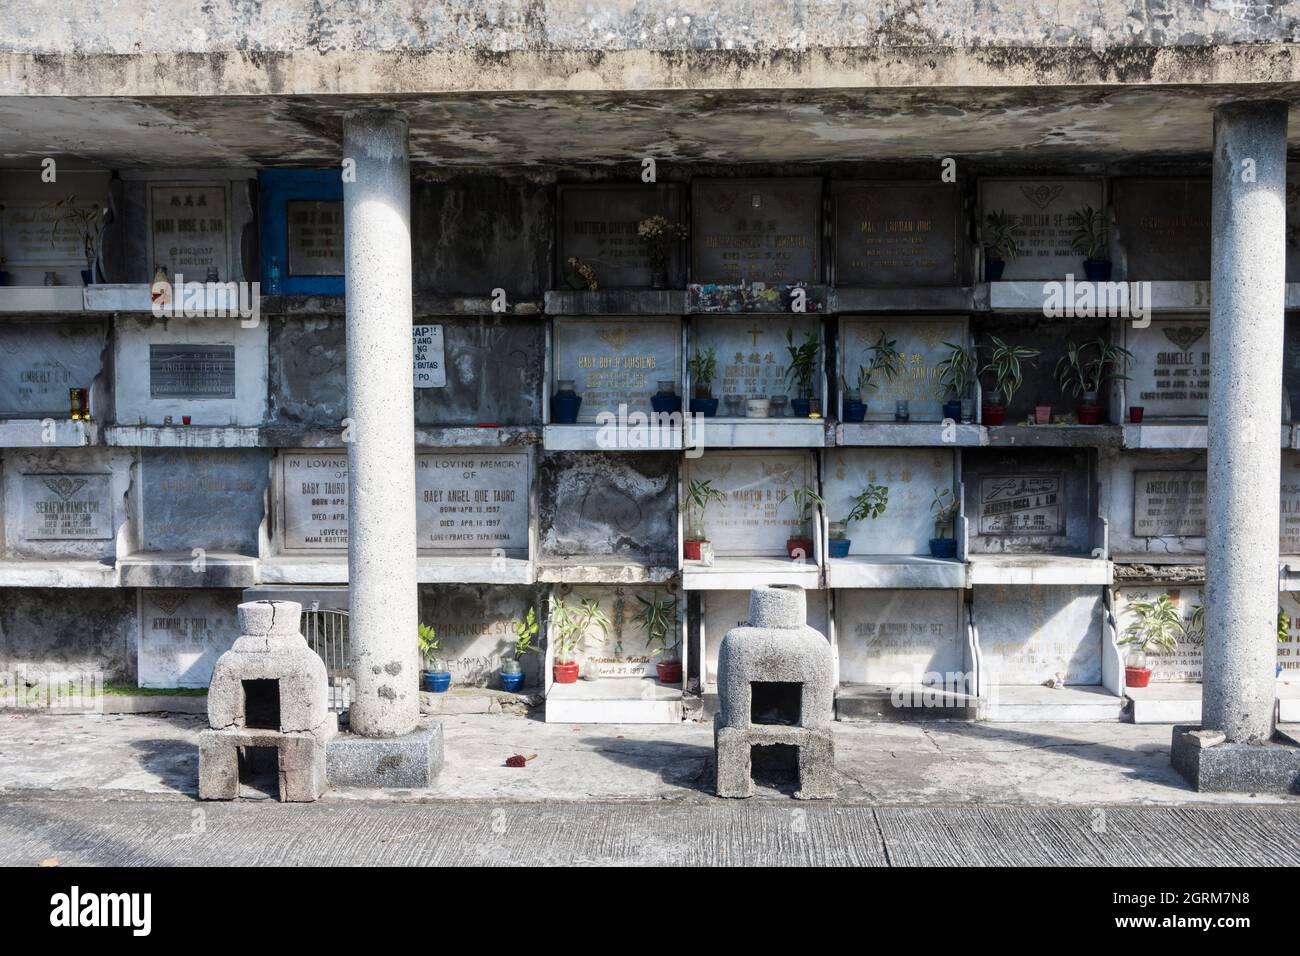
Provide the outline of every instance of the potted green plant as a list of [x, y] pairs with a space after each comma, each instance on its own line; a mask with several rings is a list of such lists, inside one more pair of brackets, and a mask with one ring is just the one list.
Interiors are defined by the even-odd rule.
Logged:
[[1108, 228], [1104, 211], [1090, 206], [1084, 206], [1070, 214], [1067, 221], [1073, 230], [1071, 238], [1072, 250], [1084, 256], [1084, 273], [1088, 281], [1110, 281], [1113, 266], [1108, 257]]
[[539, 630], [535, 609], [530, 606], [524, 618], [515, 622], [513, 626], [515, 634], [512, 656], [502, 661], [500, 672], [502, 689], [511, 692], [516, 691], [522, 684], [524, 677], [522, 666], [523, 655], [537, 649], [534, 640]]
[[723, 490], [712, 488], [711, 479], [702, 481], [691, 478], [687, 485], [687, 511], [686, 532], [684, 538], [684, 557], [688, 560], [702, 560], [702, 548], [708, 541], [705, 531], [705, 516], [708, 505], [713, 502], [725, 501], [726, 496]]
[[54, 248], [56, 240], [65, 228], [74, 231], [81, 241], [87, 268], [80, 271], [84, 286], [94, 282], [95, 247], [101, 227], [101, 223], [104, 212], [97, 204], [84, 202], [75, 194], [69, 194], [47, 206], [54, 214], [51, 227], [50, 244]]
[[820, 349], [816, 332], [807, 333], [802, 343], [796, 346], [794, 342], [793, 329], [787, 329], [787, 350], [790, 356], [786, 379], [795, 386], [798, 397], [791, 399], [791, 407], [795, 417], [807, 418], [813, 411], [813, 381]]
[[[1279, 644], [1287, 643], [1290, 638], [1291, 617], [1279, 605], [1277, 620], [1277, 640]], [[1278, 662], [1275, 668], [1275, 677], [1280, 678], [1282, 674], [1283, 668], [1282, 664]]]
[[1018, 217], [1003, 210], [987, 213], [984, 221], [985, 273], [985, 282], [1001, 281], [1006, 262], [1018, 258], [1019, 250], [1017, 235], [1022, 227]]
[[848, 556], [852, 542], [848, 536], [848, 524], [869, 519], [874, 520], [885, 513], [887, 507], [889, 486], [869, 484], [865, 490], [852, 499], [853, 507], [842, 521], [830, 523], [828, 531], [828, 553], [830, 558], [843, 558]]
[[959, 511], [959, 500], [951, 488], [935, 487], [930, 509], [934, 517], [934, 529], [935, 537], [929, 540], [929, 548], [932, 557], [942, 559], [955, 559], [957, 555], [957, 543], [955, 538], [954, 523]]
[[716, 415], [719, 401], [712, 396], [712, 384], [716, 375], [717, 364], [716, 349], [711, 346], [705, 349], [697, 349], [688, 361], [687, 365], [692, 379], [693, 396], [689, 404], [689, 412], [711, 417]]
[[418, 626], [418, 644], [422, 664], [428, 665], [421, 672], [422, 688], [427, 691], [440, 693], [448, 691], [452, 676], [446, 668], [442, 660], [433, 654], [440, 648], [440, 641], [437, 637], [435, 627], [421, 623]]
[[[646, 646], [653, 649], [650, 656], [662, 655], [656, 663], [656, 671], [660, 682], [664, 684], [679, 684], [682, 679], [682, 667], [678, 652], [680, 644], [677, 628], [677, 600], [669, 598], [649, 600], [638, 594], [637, 599], [639, 606], [632, 619], [646, 633]], [[670, 635], [673, 639], [669, 644]]]
[[609, 620], [595, 599], [583, 599], [577, 607], [570, 605], [562, 598], [552, 595], [549, 602], [548, 631], [555, 644], [553, 675], [555, 683], [575, 683], [579, 675], [579, 666], [576, 660], [576, 654], [579, 647], [585, 640], [589, 629], [596, 626], [603, 634], [608, 634]]
[[1126, 687], [1145, 688], [1150, 683], [1151, 671], [1147, 665], [1148, 655], [1172, 653], [1176, 649], [1179, 635], [1185, 632], [1179, 609], [1167, 594], [1163, 594], [1153, 601], [1135, 601], [1129, 607], [1137, 617], [1127, 628], [1124, 636], [1117, 644], [1131, 648], [1126, 656], [1125, 679]]
[[940, 384], [951, 397], [943, 405], [943, 417], [955, 421], [970, 422], [973, 418], [973, 399], [969, 398], [969, 391], [977, 376], [977, 365], [974, 353], [963, 345], [945, 342], [943, 346], [949, 350], [948, 355], [937, 366]]
[[984, 373], [993, 372], [994, 386], [983, 405], [983, 423], [990, 426], [1002, 425], [1005, 421], [1007, 409], [1015, 393], [1023, 383], [1023, 367], [1040, 354], [1039, 350], [1026, 347], [1008, 345], [999, 337], [991, 335], [992, 351], [990, 362], [982, 369]]
[[811, 526], [817, 510], [824, 505], [822, 498], [809, 486], [793, 487], [793, 499], [797, 515], [798, 526], [796, 534], [787, 540], [787, 554], [792, 559], [811, 559], [814, 551], [814, 542], [811, 530]]
[[868, 409], [867, 390], [875, 390], [879, 387], [875, 380], [877, 373], [883, 375], [886, 381], [892, 382], [903, 367], [903, 357], [896, 347], [896, 340], [889, 340], [882, 328], [875, 343], [866, 349], [869, 360], [868, 366], [859, 366], [856, 388], [850, 387], [845, 382], [844, 420], [848, 422], [862, 422]]
[[1128, 380], [1124, 372], [1133, 355], [1126, 349], [1110, 343], [1102, 336], [1095, 341], [1080, 346], [1070, 341], [1065, 355], [1058, 361], [1055, 372], [1062, 389], [1081, 399], [1075, 409], [1080, 425], [1101, 425], [1105, 420], [1105, 409], [1099, 399], [1101, 387], [1107, 381]]
[[668, 221], [664, 216], [656, 215], [641, 220], [638, 224], [638, 235], [645, 246], [650, 260], [652, 278], [651, 285], [653, 289], [666, 289], [668, 285], [668, 261], [673, 249], [674, 244], [687, 238], [688, 230], [684, 225]]

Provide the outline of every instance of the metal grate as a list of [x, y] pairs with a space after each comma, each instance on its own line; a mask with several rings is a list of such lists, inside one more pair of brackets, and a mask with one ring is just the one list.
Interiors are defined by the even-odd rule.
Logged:
[[324, 661], [329, 681], [329, 709], [340, 714], [348, 708], [351, 694], [349, 625], [348, 612], [344, 610], [330, 609], [326, 610], [306, 610], [302, 613], [301, 630], [309, 645]]

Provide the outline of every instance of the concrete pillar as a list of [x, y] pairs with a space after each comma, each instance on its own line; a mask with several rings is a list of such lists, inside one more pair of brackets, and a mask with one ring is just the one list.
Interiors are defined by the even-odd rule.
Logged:
[[1208, 454], [1207, 589], [1206, 595], [1202, 727], [1222, 732], [1230, 743], [1266, 742], [1273, 732], [1278, 585], [1280, 444], [1285, 279], [1287, 106], [1281, 102], [1263, 101], [1222, 105], [1215, 110], [1213, 127], [1211, 365]]
[[346, 434], [349, 466], [348, 549], [350, 632], [353, 685], [350, 731], [366, 737], [395, 737], [413, 731], [419, 719], [418, 601], [416, 571], [411, 245], [409, 226], [410, 189], [407, 121], [401, 113], [384, 110], [359, 110], [345, 114], [343, 130], [348, 428]]

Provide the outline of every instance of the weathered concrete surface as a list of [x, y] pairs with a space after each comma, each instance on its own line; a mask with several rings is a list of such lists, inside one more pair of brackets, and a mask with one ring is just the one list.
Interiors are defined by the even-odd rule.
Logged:
[[1295, 39], [1297, 3], [1145, 5], [1118, 2], [1041, 4], [1032, 0], [997, 0], [981, 4], [848, 6], [816, 0], [780, 5], [729, 0], [689, 14], [665, 2], [593, 7], [579, 0], [546, 0], [521, 7], [461, 0], [413, 13], [404, 7], [361, 7], [339, 0], [294, 0], [269, 8], [182, 1], [160, 19], [141, 3], [89, 11], [73, 0], [14, 7], [1, 51], [0, 91], [61, 94], [111, 90], [134, 95], [237, 90], [243, 94], [482, 90], [810, 85], [1009, 85], [1043, 82], [1044, 76], [1084, 84], [1106, 76], [1185, 81], [1220, 76], [1240, 60], [1235, 45], [1272, 45], [1260, 62], [1260, 82], [1287, 77], [1295, 62], [1280, 45]]
[[1300, 850], [1292, 836], [1300, 822], [1300, 810], [1291, 807], [1103, 808], [961, 807], [868, 807], [833, 803], [807, 806], [797, 817], [781, 803], [729, 802], [684, 807], [659, 803], [561, 803], [542, 806], [496, 802], [426, 805], [314, 803], [288, 808], [260, 802], [206, 805], [203, 831], [195, 833], [192, 804], [175, 801], [73, 801], [0, 798], [0, 862], [29, 867], [54, 857], [61, 865], [428, 866], [468, 865], [877, 866], [983, 865], [1149, 866], [1293, 866], [1300, 862]]
[[1275, 686], [1280, 458], [1270, 438], [1279, 432], [1283, 357], [1286, 236], [1286, 154], [1287, 108], [1281, 103], [1261, 102], [1217, 109], [1214, 115], [1213, 235], [1211, 323], [1218, 330], [1212, 339], [1208, 451], [1203, 727], [1224, 732], [1229, 743], [1264, 743], [1273, 733]]
[[410, 213], [410, 188], [406, 117], [396, 113], [368, 110], [349, 113], [345, 121], [343, 157], [355, 163], [355, 178], [344, 178], [345, 269], [347, 298], [347, 407], [354, 431], [348, 446], [348, 555], [351, 668], [353, 679], [351, 730], [362, 737], [398, 737], [412, 732], [418, 720], [418, 683], [415, 488]]
[[53, 675], [104, 673], [105, 680], [132, 683], [136, 682], [139, 629], [136, 591], [103, 588], [77, 590], [75, 600], [69, 600], [70, 592], [64, 588], [45, 589], [4, 588], [0, 600], [0, 671], [21, 673], [26, 670]]
[[[919, 721], [905, 724], [836, 724], [833, 729], [842, 801], [884, 804], [1011, 804], [1083, 806], [1130, 804], [1300, 804], [1300, 798], [1241, 794], [1200, 794], [1190, 789], [1169, 763], [1169, 726], [1116, 724], [1024, 724], [999, 726]], [[546, 723], [526, 717], [444, 716], [445, 760], [436, 784], [425, 790], [328, 792], [324, 801], [499, 800], [525, 801], [638, 800], [712, 803], [712, 728], [707, 724], [597, 727]], [[57, 791], [60, 796], [139, 797], [163, 794], [194, 795], [197, 781], [197, 738], [207, 721], [200, 717], [149, 715], [69, 716], [0, 712], [0, 793]], [[779, 800], [788, 813], [793, 780], [777, 780], [756, 789], [755, 801]], [[505, 768], [504, 760], [513, 754], [536, 755], [524, 768]]]

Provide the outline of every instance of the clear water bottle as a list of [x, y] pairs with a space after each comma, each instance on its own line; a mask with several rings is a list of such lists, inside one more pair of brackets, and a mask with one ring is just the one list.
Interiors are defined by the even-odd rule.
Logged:
[[276, 296], [281, 294], [281, 271], [277, 256], [272, 256], [270, 260], [267, 272], [267, 285], [266, 294]]

